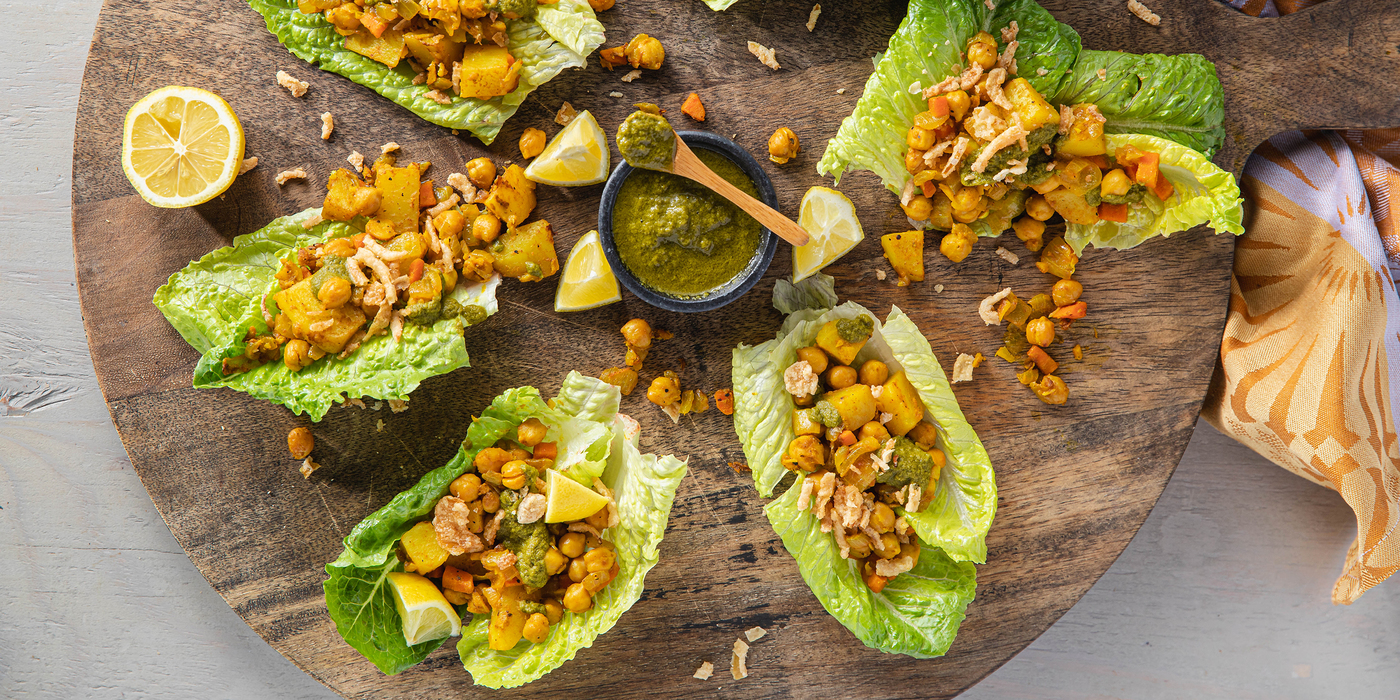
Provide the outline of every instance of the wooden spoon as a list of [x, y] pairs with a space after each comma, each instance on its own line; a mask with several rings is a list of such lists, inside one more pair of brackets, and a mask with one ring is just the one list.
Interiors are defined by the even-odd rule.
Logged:
[[677, 134], [675, 138], [676, 149], [669, 172], [695, 181], [709, 188], [740, 208], [781, 238], [795, 246], [805, 245], [809, 239], [808, 233], [796, 223], [762, 202], [745, 193], [707, 167]]

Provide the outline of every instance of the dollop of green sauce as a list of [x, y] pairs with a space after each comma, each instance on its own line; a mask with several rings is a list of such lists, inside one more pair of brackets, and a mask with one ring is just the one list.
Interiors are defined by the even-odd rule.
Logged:
[[516, 567], [521, 582], [527, 586], [535, 588], [543, 587], [548, 579], [544, 557], [550, 546], [550, 539], [548, 531], [543, 520], [525, 525], [518, 522], [516, 515], [520, 498], [512, 491], [506, 490], [501, 493], [501, 505], [506, 511], [506, 516], [502, 518], [497, 539], [516, 556]]
[[836, 428], [842, 425], [842, 419], [837, 409], [829, 401], [823, 400], [819, 400], [814, 407], [814, 415], [818, 422], [828, 428]]
[[893, 456], [893, 463], [888, 470], [879, 475], [875, 481], [900, 488], [912, 483], [925, 489], [932, 475], [933, 462], [932, 458], [911, 441], [903, 437], [896, 437]]
[[[744, 272], [759, 249], [762, 227], [753, 218], [698, 182], [664, 172], [639, 171], [631, 173], [620, 189], [613, 211], [613, 238], [624, 265], [646, 286], [665, 295], [681, 298], [701, 296], [725, 284]], [[709, 168], [750, 196], [758, 197], [757, 187], [736, 164], [719, 154], [698, 148], [695, 155]]]
[[1147, 191], [1145, 186], [1137, 183], [1133, 183], [1128, 192], [1122, 195], [1101, 194], [1102, 201], [1111, 204], [1135, 204], [1143, 202], [1144, 197]]
[[661, 115], [646, 111], [637, 111], [627, 117], [619, 127], [616, 136], [618, 147], [626, 162], [633, 167], [654, 170], [669, 170], [673, 161], [676, 148], [674, 131], [668, 121]]
[[442, 304], [439, 318], [451, 318], [456, 317], [460, 318], [464, 326], [470, 326], [485, 320], [489, 315], [484, 307], [474, 304], [462, 304], [449, 296]]
[[492, 0], [486, 3], [486, 7], [489, 11], [503, 14], [516, 19], [532, 18], [535, 14], [539, 3], [535, 0]]
[[839, 319], [835, 322], [839, 337], [847, 343], [861, 343], [869, 339], [873, 333], [874, 327], [873, 319], [866, 315], [861, 315], [854, 319]]

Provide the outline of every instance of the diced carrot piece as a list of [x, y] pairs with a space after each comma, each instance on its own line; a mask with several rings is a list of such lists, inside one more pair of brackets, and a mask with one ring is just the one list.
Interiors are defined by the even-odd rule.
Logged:
[[1127, 165], [1136, 165], [1139, 159], [1145, 153], [1133, 145], [1125, 145], [1115, 150], [1115, 157], [1120, 167]]
[[1138, 165], [1134, 164], [1123, 164], [1120, 160], [1120, 166], [1130, 180], [1135, 181], [1136, 174]]
[[1058, 363], [1045, 352], [1042, 348], [1032, 345], [1027, 352], [1028, 357], [1032, 360], [1040, 371], [1044, 374], [1053, 374], [1058, 367]]
[[1134, 180], [1150, 189], [1155, 189], [1158, 179], [1160, 157], [1158, 153], [1152, 152], [1147, 152], [1142, 155], [1137, 164], [1137, 168], [1134, 176]]
[[443, 565], [424, 575], [430, 578], [441, 578], [443, 574], [445, 565]]
[[698, 121], [705, 122], [706, 110], [697, 93], [692, 92], [682, 105], [681, 111], [685, 114]]
[[937, 191], [937, 184], [931, 180], [925, 182], [920, 185], [923, 195], [931, 199]]
[[1049, 314], [1050, 318], [1072, 320], [1084, 318], [1087, 312], [1087, 303], [1083, 301], [1079, 301], [1056, 309]]
[[946, 96], [938, 96], [928, 99], [928, 105], [929, 111], [936, 117], [940, 118], [947, 117], [950, 113], [950, 106]]
[[1085, 156], [1084, 158], [1103, 171], [1107, 171], [1111, 169], [1110, 165], [1106, 157], [1102, 155], [1096, 155], [1094, 156]]
[[625, 56], [625, 46], [619, 46], [611, 48], [599, 50], [599, 54], [601, 65], [607, 69], [611, 70], [616, 66], [624, 65], [628, 62]]
[[1097, 214], [1100, 219], [1122, 223], [1126, 223], [1128, 210], [1126, 204], [1113, 204], [1104, 202], [1099, 205]]
[[364, 239], [366, 234], [362, 232], [352, 236], [351, 239], [352, 244], [357, 248], [360, 248], [364, 246]]
[[855, 434], [851, 430], [847, 430], [840, 433], [839, 440], [842, 445], [848, 446], [856, 442]]
[[539, 443], [534, 448], [532, 455], [533, 459], [557, 459], [557, 443]]
[[411, 265], [409, 277], [409, 282], [412, 283], [417, 281], [423, 277], [424, 265], [422, 259], [415, 259]]
[[473, 578], [470, 574], [449, 565], [445, 565], [442, 574], [442, 588], [462, 593], [471, 593], [475, 586]]
[[1162, 176], [1159, 172], [1156, 186], [1152, 189], [1155, 195], [1164, 202], [1174, 193], [1174, 187], [1166, 177]]
[[378, 17], [375, 12], [369, 11], [361, 15], [360, 20], [361, 24], [373, 34], [376, 38], [381, 37], [387, 29], [388, 25], [385, 21]]
[[420, 208], [432, 207], [438, 203], [433, 190], [432, 180], [425, 180], [420, 182], [419, 198], [420, 202]]

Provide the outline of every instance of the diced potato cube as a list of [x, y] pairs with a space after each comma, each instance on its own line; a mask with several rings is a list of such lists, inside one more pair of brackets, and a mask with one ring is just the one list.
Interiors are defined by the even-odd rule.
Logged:
[[539, 220], [525, 226], [507, 231], [492, 248], [495, 270], [503, 276], [518, 278], [521, 282], [539, 281], [557, 273], [559, 268], [551, 226], [547, 221]]
[[1069, 133], [1056, 139], [1055, 148], [1058, 154], [1086, 157], [1107, 154], [1107, 144], [1104, 132], [1105, 118], [1094, 104], [1081, 104], [1072, 106], [1073, 121]]
[[322, 216], [327, 219], [338, 221], [348, 221], [357, 216], [371, 216], [378, 212], [382, 199], [381, 193], [376, 189], [365, 184], [356, 176], [346, 169], [339, 169], [332, 173], [328, 182], [328, 192], [322, 206]]
[[[850, 365], [868, 340], [871, 332], [867, 330], [858, 341], [844, 339], [840, 330], [844, 327], [851, 331], [857, 330], [853, 324], [858, 324], [859, 320], [839, 319], [827, 322], [818, 332], [815, 344], [842, 364]], [[871, 322], [870, 328], [873, 332], [873, 320], [868, 317], [861, 317]]]
[[416, 232], [418, 228], [418, 220], [420, 207], [420, 172], [417, 165], [411, 163], [404, 167], [396, 167], [384, 162], [375, 164], [375, 188], [380, 191], [382, 199], [377, 218], [382, 222], [390, 225], [397, 232]]
[[415, 571], [425, 575], [443, 565], [448, 560], [448, 553], [438, 543], [432, 522], [424, 521], [413, 526], [401, 537], [401, 543], [412, 564]]
[[826, 393], [821, 399], [828, 402], [838, 411], [845, 429], [854, 431], [874, 419], [877, 414], [877, 403], [869, 385], [855, 384], [843, 389]]
[[461, 60], [461, 66], [459, 86], [461, 96], [488, 99], [508, 94], [518, 86], [521, 63], [512, 56], [506, 48], [490, 44], [476, 44], [465, 47]]
[[815, 409], [807, 408], [809, 409], [799, 409], [794, 411], [792, 420], [794, 433], [796, 436], [807, 435], [821, 435], [825, 428], [823, 424], [818, 420], [815, 414]]
[[891, 435], [904, 436], [924, 418], [925, 406], [917, 391], [908, 380], [905, 372], [901, 371], [892, 376], [884, 385], [880, 395], [875, 401], [880, 412], [889, 414], [893, 417], [884, 425]]
[[525, 587], [520, 585], [500, 587], [497, 596], [492, 596], [492, 610], [488, 633], [488, 647], [494, 650], [504, 651], [513, 649], [523, 636], [523, 629], [528, 616], [520, 608], [519, 603], [525, 595]]
[[1025, 78], [1015, 78], [1004, 85], [1003, 92], [1021, 118], [1022, 127], [1028, 132], [1033, 132], [1047, 124], [1059, 121], [1059, 112], [1044, 99]]
[[[308, 278], [274, 294], [273, 299], [284, 318], [278, 318], [278, 332], [284, 335], [303, 339], [329, 354], [340, 352], [353, 334], [366, 322], [365, 316], [358, 306], [347, 304], [328, 310], [324, 308], [312, 287], [312, 278]], [[333, 323], [328, 327], [313, 331], [311, 326], [329, 319]]]
[[924, 231], [919, 230], [884, 235], [880, 240], [884, 253], [898, 277], [897, 286], [907, 286], [912, 281], [922, 281], [924, 277], [923, 253], [924, 249]]
[[1088, 204], [1083, 195], [1067, 188], [1062, 187], [1045, 193], [1043, 196], [1053, 209], [1063, 217], [1067, 222], [1076, 224], [1091, 225], [1098, 222], [1097, 208]]
[[450, 69], [452, 63], [461, 60], [465, 47], [464, 42], [455, 41], [449, 36], [439, 32], [424, 30], [404, 33], [404, 43], [410, 54], [425, 67], [432, 63], [438, 63]]
[[509, 228], [513, 228], [526, 220], [536, 205], [535, 183], [524, 176], [524, 170], [517, 165], [512, 164], [495, 181], [484, 204], [487, 210], [503, 222]]
[[391, 68], [396, 67], [399, 62], [408, 55], [408, 50], [405, 44], [402, 32], [391, 29], [385, 30], [381, 36], [377, 37], [367, 29], [362, 29], [344, 38], [344, 48], [386, 65]]

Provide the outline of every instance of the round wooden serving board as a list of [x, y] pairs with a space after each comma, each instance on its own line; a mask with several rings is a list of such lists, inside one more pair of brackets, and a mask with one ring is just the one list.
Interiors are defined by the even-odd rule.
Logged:
[[[356, 697], [487, 697], [460, 667], [451, 643], [397, 678], [383, 675], [339, 639], [323, 605], [323, 571], [353, 524], [452, 456], [471, 416], [505, 388], [530, 384], [551, 396], [569, 368], [592, 374], [622, 361], [621, 324], [635, 315], [677, 335], [654, 348], [647, 370], [680, 369], [684, 385], [712, 391], [730, 384], [730, 348], [772, 338], [781, 320], [769, 304], [773, 281], [791, 271], [786, 244], [762, 283], [743, 299], [715, 313], [682, 315], [660, 312], [632, 298], [588, 313], [554, 314], [554, 282], [502, 285], [500, 313], [466, 335], [472, 367], [424, 382], [404, 414], [339, 407], [313, 428], [322, 470], [304, 480], [286, 451], [286, 432], [309, 421], [236, 392], [190, 388], [196, 357], [150, 302], [156, 287], [189, 262], [283, 215], [321, 204], [327, 175], [353, 150], [372, 155], [393, 140], [440, 179], [487, 150], [474, 138], [428, 124], [362, 87], [304, 64], [278, 45], [257, 14], [238, 0], [106, 1], [93, 40], [77, 120], [73, 168], [74, 242], [82, 306], [96, 372], [131, 460], [178, 541], [217, 591], [273, 647], [332, 689]], [[921, 661], [866, 649], [820, 607], [767, 523], [750, 479], [725, 465], [744, 458], [729, 418], [713, 411], [672, 424], [637, 391], [623, 405], [644, 424], [644, 448], [690, 458], [666, 536], [643, 598], [590, 650], [510, 697], [950, 697], [971, 685], [1021, 650], [1079, 599], [1126, 546], [1151, 508], [1185, 448], [1211, 375], [1227, 302], [1233, 240], [1199, 229], [1120, 253], [1090, 250], [1079, 267], [1092, 315], [1072, 329], [1086, 359], [1065, 362], [1072, 400], [1060, 409], [1044, 406], [1014, 380], [1012, 366], [992, 358], [956, 394], [996, 465], [1000, 499], [976, 599], [948, 656]], [[904, 13], [899, 2], [827, 3], [813, 34], [804, 29], [812, 0], [742, 0], [727, 12], [715, 14], [696, 0], [623, 0], [602, 16], [613, 46], [642, 31], [667, 45], [666, 67], [627, 85], [597, 64], [561, 75], [531, 97], [489, 151], [497, 161], [519, 160], [515, 142], [527, 125], [558, 131], [551, 118], [563, 100], [591, 111], [610, 134], [635, 101], [660, 103], [686, 128], [697, 127], [678, 111], [686, 94], [697, 90], [710, 111], [704, 128], [728, 135], [760, 156], [774, 127], [789, 124], [802, 138], [803, 154], [783, 168], [764, 162], [790, 217], [808, 186], [827, 183], [814, 167]], [[1216, 161], [1238, 173], [1246, 156], [1264, 137], [1291, 127], [1396, 126], [1399, 18], [1386, 0], [1341, 0], [1278, 20], [1254, 20], [1208, 0], [1154, 0], [1163, 25], [1141, 23], [1117, 1], [1055, 1], [1048, 9], [1082, 33], [1085, 48], [1203, 54], [1215, 61], [1226, 88], [1228, 140]], [[868, 172], [841, 181], [860, 211], [867, 239], [831, 268], [841, 295], [884, 315], [896, 304], [916, 320], [948, 370], [957, 352], [994, 352], [1002, 333], [976, 319], [976, 302], [1006, 285], [1031, 293], [1050, 286], [1014, 236], [997, 241], [1023, 258], [1011, 267], [983, 240], [965, 263], [952, 266], [929, 244], [927, 281], [901, 290], [875, 274], [886, 269], [877, 236], [907, 228], [895, 201]], [[213, 202], [183, 211], [154, 209], [134, 194], [118, 166], [123, 114], [140, 96], [170, 83], [219, 91], [238, 111], [259, 165]], [[573, 189], [542, 187], [536, 215], [552, 222], [561, 256], [595, 224], [600, 186]], [[727, 678], [730, 645], [744, 629], [758, 625], [771, 631], [748, 656], [752, 675], [739, 683]], [[776, 48], [783, 69], [771, 72], [745, 51], [748, 39]], [[294, 99], [274, 81], [279, 68], [312, 83], [304, 98]], [[279, 188], [273, 175], [300, 165], [310, 177]], [[704, 683], [689, 677], [702, 660], [716, 661], [717, 677]], [[333, 112], [338, 127], [328, 143], [319, 138], [321, 112]]]

